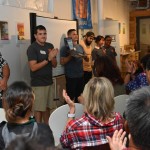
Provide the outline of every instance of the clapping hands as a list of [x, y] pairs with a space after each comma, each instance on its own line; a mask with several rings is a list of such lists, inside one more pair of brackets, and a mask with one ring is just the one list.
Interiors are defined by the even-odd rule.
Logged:
[[125, 137], [126, 133], [125, 131], [124, 133], [122, 129], [118, 130], [120, 131], [117, 130], [115, 131], [112, 138], [108, 136], [107, 135], [107, 139], [109, 143], [111, 150], [122, 150], [126, 148], [126, 146], [127, 138]]
[[49, 49], [48, 60], [50, 61], [57, 56], [58, 52], [58, 51], [57, 47], [56, 49]]
[[68, 105], [69, 105], [70, 111], [71, 112], [73, 112], [74, 114], [75, 108], [75, 102], [74, 104], [73, 99], [72, 101], [66, 92], [67, 91], [63, 89], [63, 97]]

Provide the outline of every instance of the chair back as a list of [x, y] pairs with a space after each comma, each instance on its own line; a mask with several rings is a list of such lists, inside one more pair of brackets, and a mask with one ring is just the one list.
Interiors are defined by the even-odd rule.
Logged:
[[[54, 110], [50, 116], [49, 121], [49, 125], [51, 129], [53, 132], [55, 142], [55, 146], [57, 146], [60, 142], [60, 137], [63, 132], [63, 131], [65, 128], [67, 121], [68, 118], [67, 115], [69, 111], [69, 107], [68, 104], [58, 107], [56, 110]], [[76, 111], [75, 114], [75, 118], [77, 118], [81, 117], [84, 112], [84, 109], [82, 104], [76, 103], [75, 104]]]
[[3, 121], [7, 121], [5, 115], [5, 110], [2, 108], [0, 108], [0, 123]]
[[127, 100], [129, 97], [130, 96], [125, 94], [123, 95], [116, 96], [114, 99], [115, 101], [114, 111], [116, 112], [120, 112], [120, 113], [122, 116], [124, 112], [126, 107]]

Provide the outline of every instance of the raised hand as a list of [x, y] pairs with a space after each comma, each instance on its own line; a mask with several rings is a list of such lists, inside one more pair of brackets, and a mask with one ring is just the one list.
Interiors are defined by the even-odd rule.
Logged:
[[63, 89], [63, 97], [68, 105], [69, 105], [70, 111], [70, 113], [74, 113], [75, 111], [75, 102], [74, 104], [73, 100], [70, 99], [70, 98], [66, 92], [67, 91]]
[[112, 138], [108, 136], [106, 137], [109, 143], [109, 145], [111, 149], [112, 150], [122, 150], [126, 148], [126, 146], [127, 138], [125, 137], [126, 133], [124, 130], [124, 133], [122, 129], [118, 130], [120, 131], [117, 130], [115, 131]]
[[133, 62], [129, 62], [128, 58], [127, 60], [126, 58], [125, 63], [127, 72], [129, 72], [133, 73], [134, 65], [134, 63]]
[[58, 51], [57, 47], [56, 49], [49, 49], [48, 60], [50, 61], [57, 56], [58, 52]]

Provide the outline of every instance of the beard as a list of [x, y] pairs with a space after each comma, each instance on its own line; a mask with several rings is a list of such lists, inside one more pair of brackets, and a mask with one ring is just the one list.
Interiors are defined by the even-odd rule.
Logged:
[[92, 42], [91, 41], [87, 41], [87, 40], [86, 38], [85, 43], [87, 46], [90, 46]]

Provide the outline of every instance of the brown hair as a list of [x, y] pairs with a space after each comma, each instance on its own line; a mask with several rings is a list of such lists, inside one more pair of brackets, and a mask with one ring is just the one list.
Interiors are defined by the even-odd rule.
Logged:
[[16, 117], [20, 117], [24, 118], [27, 112], [32, 109], [33, 102], [34, 96], [31, 87], [26, 84], [25, 82], [19, 81], [18, 82], [14, 82], [14, 83], [10, 85], [4, 94], [3, 98], [3, 101], [5, 101], [4, 105], [5, 104], [6, 104], [5, 109], [6, 113], [6, 117], [8, 121], [15, 121], [16, 119]]
[[116, 83], [123, 84], [124, 82], [122, 78], [121, 75], [119, 68], [112, 58], [109, 58], [111, 57], [104, 55], [106, 56], [98, 56], [94, 63], [95, 76], [98, 77], [105, 77], [109, 79], [113, 85], [118, 84]]

